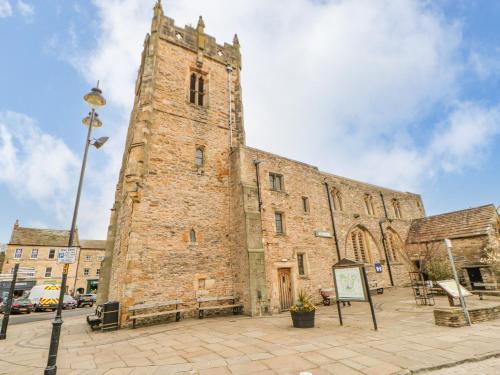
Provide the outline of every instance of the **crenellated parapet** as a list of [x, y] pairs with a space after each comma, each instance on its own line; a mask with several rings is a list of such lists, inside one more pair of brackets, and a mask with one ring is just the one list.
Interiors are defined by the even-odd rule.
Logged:
[[241, 58], [239, 41], [235, 34], [233, 44], [225, 43], [222, 45], [217, 43], [216, 38], [204, 33], [205, 25], [204, 20], [200, 17], [196, 28], [188, 25], [184, 27], [176, 26], [174, 20], [164, 15], [159, 1], [154, 8], [154, 17], [152, 25], [152, 32], [158, 32], [160, 38], [174, 44], [190, 50], [198, 54], [200, 59], [209, 58], [226, 65], [231, 65], [241, 69]]

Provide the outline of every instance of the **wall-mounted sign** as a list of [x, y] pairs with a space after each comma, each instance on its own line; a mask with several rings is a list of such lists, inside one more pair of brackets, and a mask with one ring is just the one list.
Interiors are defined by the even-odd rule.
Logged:
[[375, 263], [374, 265], [376, 273], [381, 273], [382, 271], [382, 267], [381, 263]]
[[62, 249], [59, 251], [58, 258], [58, 262], [64, 264], [72, 264], [76, 262], [76, 252], [77, 254], [76, 248], [68, 248], [66, 249]]
[[316, 230], [315, 232], [315, 236], [318, 237], [332, 238], [332, 234], [330, 232], [321, 230]]

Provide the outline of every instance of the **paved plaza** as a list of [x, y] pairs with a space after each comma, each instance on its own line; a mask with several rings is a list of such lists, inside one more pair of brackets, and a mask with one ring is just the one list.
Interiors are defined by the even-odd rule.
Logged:
[[[437, 374], [472, 374], [478, 371], [452, 372], [468, 366], [472, 369], [485, 368], [484, 373], [497, 373], [499, 361], [495, 356], [500, 353], [500, 321], [493, 321], [462, 328], [439, 327], [434, 325], [431, 307], [416, 307], [410, 289], [400, 288], [374, 297], [380, 331], [373, 331], [368, 303], [357, 303], [343, 309], [345, 326], [340, 328], [335, 306], [318, 308], [315, 329], [293, 329], [289, 313], [267, 317], [225, 316], [186, 320], [136, 329], [123, 329], [112, 333], [91, 332], [82, 317], [65, 318], [58, 360], [59, 374], [134, 374], [197, 374], [201, 375], [246, 374], [296, 374], [306, 370], [314, 375], [331, 374], [408, 374], [412, 372], [427, 373], [426, 369], [437, 369], [466, 361], [481, 360], [470, 364], [466, 362], [457, 367], [438, 370]], [[10, 326], [7, 341], [0, 342], [0, 374], [18, 375], [41, 374], [46, 362], [51, 326], [49, 320]], [[443, 306], [447, 304], [446, 298], [438, 297], [436, 303]], [[475, 296], [472, 301], [479, 303]]]

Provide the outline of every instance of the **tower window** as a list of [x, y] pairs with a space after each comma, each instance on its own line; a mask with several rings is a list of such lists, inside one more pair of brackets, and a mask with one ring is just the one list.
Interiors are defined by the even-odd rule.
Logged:
[[206, 87], [206, 80], [201, 74], [193, 73], [190, 76], [189, 99], [190, 103], [195, 104], [200, 106], [204, 106], [205, 101]]
[[304, 213], [308, 213], [310, 212], [309, 201], [308, 197], [302, 197], [302, 205], [303, 211]]
[[275, 215], [275, 219], [276, 233], [281, 234], [285, 233], [284, 232], [283, 218], [283, 214], [278, 212], [276, 212]]
[[191, 229], [190, 232], [189, 239], [190, 237], [190, 242], [196, 242], [197, 238], [196, 237], [196, 233], [194, 229]]
[[283, 189], [283, 176], [278, 174], [272, 173], [270, 173], [269, 176], [269, 181], [270, 189], [276, 191], [282, 191]]
[[196, 149], [195, 156], [195, 163], [197, 167], [199, 167], [203, 166], [204, 162], [204, 152], [202, 148], [201, 147], [197, 147]]

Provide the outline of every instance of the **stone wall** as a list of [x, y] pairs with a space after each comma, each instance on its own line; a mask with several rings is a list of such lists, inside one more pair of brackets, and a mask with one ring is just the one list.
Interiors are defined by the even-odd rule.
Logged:
[[[450, 307], [451, 308], [438, 308], [434, 310], [435, 325], [452, 327], [455, 328], [469, 325], [467, 323], [462, 309]], [[495, 306], [472, 308], [468, 309], [471, 323], [479, 323], [492, 320], [500, 319], [500, 305]]]
[[[262, 234], [265, 257], [267, 286], [269, 303], [273, 312], [279, 311], [279, 295], [278, 268], [289, 268], [292, 276], [293, 299], [301, 288], [306, 290], [317, 303], [321, 300], [319, 292], [320, 288], [333, 288], [331, 266], [338, 260], [329, 209], [325, 181], [342, 192], [343, 210], [334, 212], [341, 257], [354, 258], [350, 233], [355, 228], [362, 228], [365, 232], [370, 255], [366, 265], [370, 281], [381, 287], [389, 287], [390, 283], [380, 227], [381, 219], [384, 231], [392, 231], [398, 238], [400, 248], [395, 262], [391, 264], [395, 285], [403, 285], [408, 283], [408, 269], [401, 251], [410, 220], [423, 215], [421, 199], [418, 195], [394, 191], [323, 173], [313, 166], [291, 160], [262, 151], [246, 147], [242, 149], [241, 168], [242, 180], [245, 185], [255, 187], [253, 191], [249, 189], [247, 195], [253, 195], [256, 201], [257, 188], [254, 160], [259, 160], [262, 204]], [[404, 219], [395, 219], [388, 210], [389, 222], [386, 218], [380, 196], [381, 191], [389, 202], [394, 198], [399, 199]], [[283, 175], [283, 191], [272, 191], [269, 186], [269, 172]], [[374, 201], [375, 211], [373, 215], [368, 215], [364, 210], [364, 194], [372, 194]], [[285, 230], [283, 234], [276, 233], [275, 222], [275, 212], [283, 213]], [[297, 254], [305, 254], [305, 275], [298, 275]], [[309, 202], [309, 212], [303, 212], [302, 197], [307, 197]], [[383, 273], [375, 273], [374, 265], [377, 261], [383, 264]], [[317, 236], [318, 230], [330, 235], [323, 237]]]

